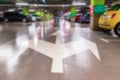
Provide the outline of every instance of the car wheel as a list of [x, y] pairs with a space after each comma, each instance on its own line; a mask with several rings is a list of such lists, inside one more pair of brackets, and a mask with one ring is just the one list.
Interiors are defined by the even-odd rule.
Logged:
[[103, 32], [108, 33], [112, 30], [107, 29], [103, 29]]
[[3, 20], [6, 22], [8, 22], [8, 19], [6, 18]]
[[81, 19], [80, 21], [79, 19], [79, 23], [82, 23]]
[[114, 29], [115, 34], [119, 37], [120, 37], [120, 24], [118, 24]]
[[28, 21], [25, 19], [23, 19], [22, 22], [24, 22], [24, 23]]

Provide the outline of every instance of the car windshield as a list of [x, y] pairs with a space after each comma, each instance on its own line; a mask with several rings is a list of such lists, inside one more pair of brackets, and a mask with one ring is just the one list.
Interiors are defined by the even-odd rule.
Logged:
[[112, 11], [117, 10], [120, 8], [120, 4], [116, 4], [118, 5], [111, 6], [111, 8], [107, 11], [111, 11], [114, 10]]

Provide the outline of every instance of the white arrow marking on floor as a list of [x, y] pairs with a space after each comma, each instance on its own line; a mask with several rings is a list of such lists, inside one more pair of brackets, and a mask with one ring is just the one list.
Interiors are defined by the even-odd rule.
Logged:
[[15, 41], [12, 40], [8, 42], [7, 42], [4, 44], [0, 45], [0, 50], [1, 54], [0, 55], [0, 59], [4, 61], [5, 63], [6, 61], [6, 65], [8, 73], [14, 72], [15, 68], [16, 70], [15, 66], [17, 65], [19, 58], [28, 48], [28, 46], [23, 46], [18, 49], [15, 49], [14, 51], [14, 47], [10, 44]]
[[80, 39], [64, 44], [62, 44], [60, 40], [62, 39], [60, 35], [60, 33], [62, 33], [59, 29], [58, 31], [52, 34], [53, 35], [57, 35], [56, 43], [55, 44], [47, 42], [42, 40], [38, 40], [37, 43], [37, 45], [34, 45], [34, 40], [31, 40], [30, 43], [29, 47], [47, 56], [52, 58], [53, 59], [51, 72], [56, 73], [63, 73], [63, 59], [64, 59], [80, 52], [84, 50], [88, 49], [92, 51], [93, 55], [95, 55], [98, 60], [100, 60], [99, 51], [98, 53], [97, 45], [93, 42], [85, 39], [81, 37], [80, 38]]

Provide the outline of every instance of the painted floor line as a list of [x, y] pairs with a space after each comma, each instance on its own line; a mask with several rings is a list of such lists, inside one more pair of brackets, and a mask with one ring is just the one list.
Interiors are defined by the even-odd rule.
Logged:
[[107, 43], [114, 42], [120, 42], [120, 39], [116, 40], [114, 39], [110, 39], [100, 38], [100, 40]]
[[100, 40], [106, 43], [110, 43], [110, 41], [106, 39], [102, 38], [100, 38]]

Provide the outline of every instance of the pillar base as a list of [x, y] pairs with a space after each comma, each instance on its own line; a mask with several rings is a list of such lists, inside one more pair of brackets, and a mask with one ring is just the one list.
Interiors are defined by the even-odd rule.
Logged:
[[71, 22], [75, 22], [75, 17], [71, 17], [70, 20]]
[[91, 14], [90, 23], [90, 29], [96, 31], [100, 31], [101, 30], [98, 25], [98, 21], [100, 16], [100, 14]]

